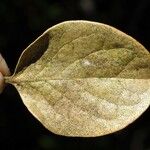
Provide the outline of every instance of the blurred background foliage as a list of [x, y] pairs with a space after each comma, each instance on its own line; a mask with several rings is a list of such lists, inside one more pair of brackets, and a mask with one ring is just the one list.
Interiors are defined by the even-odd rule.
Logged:
[[[12, 72], [21, 53], [28, 45], [47, 29], [53, 25], [68, 20], [90, 20], [105, 23], [113, 26], [132, 36], [139, 41], [148, 49], [150, 48], [150, 12], [149, 14], [150, 6], [150, 0], [58, 0], [0, 0], [0, 51], [5, 58]], [[150, 150], [150, 108], [137, 120], [126, 128], [118, 132], [101, 137], [89, 138], [72, 138], [55, 135], [44, 128], [28, 111], [24, 105], [15, 89], [11, 86], [7, 86], [4, 92], [0, 97], [0, 150], [74, 150], [78, 150], [82, 149], [91, 150]]]

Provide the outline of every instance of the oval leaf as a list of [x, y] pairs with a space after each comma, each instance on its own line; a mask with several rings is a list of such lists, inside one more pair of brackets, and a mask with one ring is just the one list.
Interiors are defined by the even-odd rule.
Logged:
[[148, 51], [134, 39], [118, 30], [110, 26], [98, 23], [86, 21], [68, 21], [59, 24], [49, 29], [27, 48], [22, 54], [17, 65], [14, 75], [5, 81], [14, 85], [20, 93], [24, 103], [32, 114], [49, 130], [57, 134], [68, 136], [81, 136], [85, 137], [105, 135], [119, 130], [125, 127], [136, 119], [147, 109], [150, 104], [150, 56]]

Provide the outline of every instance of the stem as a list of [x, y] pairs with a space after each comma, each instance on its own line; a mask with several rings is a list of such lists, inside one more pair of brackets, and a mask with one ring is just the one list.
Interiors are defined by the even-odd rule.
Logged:
[[4, 76], [4, 82], [7, 84], [12, 84], [12, 77], [10, 76]]

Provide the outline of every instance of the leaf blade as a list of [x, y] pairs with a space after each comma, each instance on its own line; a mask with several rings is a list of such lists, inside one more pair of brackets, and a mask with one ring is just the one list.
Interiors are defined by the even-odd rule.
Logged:
[[[125, 127], [137, 118], [149, 107], [150, 103], [149, 97], [150, 95], [150, 79], [150, 56], [148, 51], [140, 44], [132, 38], [117, 30], [107, 25], [85, 21], [71, 21], [56, 25], [45, 32], [41, 37], [45, 35], [49, 35], [45, 49], [40, 50], [38, 51], [43, 51], [35, 56], [34, 63], [30, 60], [24, 64], [24, 62], [30, 54], [31, 49], [32, 50], [31, 54], [36, 54], [36, 49], [30, 47], [36, 45], [38, 40], [32, 43], [23, 53], [16, 68], [16, 72], [9, 80], [18, 90], [25, 104], [29, 110], [46, 128], [55, 133], [67, 136], [98, 136], [112, 133]], [[42, 45], [43, 41], [39, 44]]]

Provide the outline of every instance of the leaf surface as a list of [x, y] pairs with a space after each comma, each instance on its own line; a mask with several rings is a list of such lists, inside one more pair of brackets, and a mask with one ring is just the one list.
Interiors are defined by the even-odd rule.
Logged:
[[6, 79], [6, 81], [14, 85], [20, 94], [24, 103], [32, 114], [49, 130], [57, 134], [68, 136], [80, 136], [84, 137], [99, 136], [111, 133], [119, 130], [125, 127], [136, 119], [149, 107], [150, 103], [150, 56], [148, 51], [139, 43], [131, 37], [116, 29], [107, 25], [88, 21], [67, 21], [52, 27], [45, 32], [35, 41], [24, 50], [18, 62], [14, 75]]

